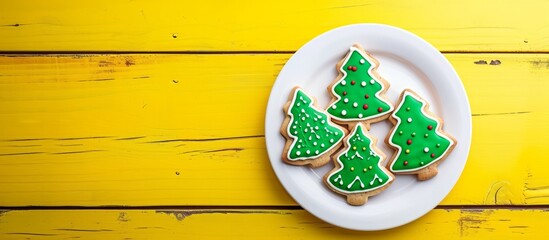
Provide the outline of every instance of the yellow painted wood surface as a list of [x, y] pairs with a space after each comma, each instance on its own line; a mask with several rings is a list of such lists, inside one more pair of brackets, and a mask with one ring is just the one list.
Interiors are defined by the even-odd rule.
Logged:
[[314, 37], [330, 29], [349, 24], [370, 22], [394, 25], [411, 31], [426, 39], [442, 51], [549, 51], [549, 29], [547, 21], [549, 2], [541, 0], [516, 1], [508, 0], [494, 2], [473, 0], [451, 1], [402, 1], [398, 0], [376, 1], [349, 0], [343, 1], [324, 0], [288, 1], [234, 1], [214, 0], [206, 2], [198, 1], [159, 0], [155, 1], [119, 1], [107, 0], [89, 1], [35, 0], [31, 1], [4, 1], [0, 7], [0, 50], [31, 51], [183, 51], [293, 51]]
[[[549, 217], [549, 165], [545, 152], [549, 149], [548, 104], [549, 48], [548, 1], [537, 0], [519, 1], [401, 1], [397, 0], [377, 1], [222, 1], [194, 2], [170, 0], [145, 1], [141, 0], [75, 2], [56, 0], [5, 1], [0, 4], [0, 239], [326, 239], [547, 239], [549, 233], [544, 229]], [[293, 51], [320, 33], [342, 25], [366, 22], [384, 23], [406, 29], [427, 40], [446, 55], [463, 80], [473, 111], [473, 140], [467, 165], [456, 186], [437, 208], [415, 222], [399, 228], [377, 232], [357, 232], [334, 227], [297, 208], [273, 174], [265, 150], [263, 122], [269, 91], [278, 73]], [[174, 206], [180, 210], [157, 209], [162, 205]], [[65, 206], [84, 206], [78, 211]], [[68, 56], [53, 52], [71, 51]]]
[[474, 209], [448, 210], [436, 209], [416, 221], [401, 227], [389, 230], [374, 232], [361, 232], [342, 229], [321, 221], [303, 210], [215, 210], [101, 210], [61, 210], [9, 211], [0, 215], [0, 239], [67, 239], [71, 238], [88, 239], [239, 239], [399, 239], [507, 239], [547, 239], [549, 235], [546, 229], [549, 213], [546, 209], [532, 210], [480, 210]]
[[[113, 205], [295, 205], [274, 176], [266, 154], [263, 133], [264, 113], [270, 89], [278, 72], [290, 55], [284, 54], [167, 54], [81, 55], [3, 55], [0, 60], [0, 206], [60, 206], [75, 205], [90, 206]], [[465, 84], [473, 112], [473, 141], [470, 156], [464, 172], [457, 185], [442, 204], [446, 205], [549, 204], [548, 162], [545, 153], [549, 146], [548, 126], [544, 124], [548, 116], [547, 78], [549, 71], [549, 54], [446, 54]], [[499, 61], [500, 65], [478, 64], [483, 61]]]

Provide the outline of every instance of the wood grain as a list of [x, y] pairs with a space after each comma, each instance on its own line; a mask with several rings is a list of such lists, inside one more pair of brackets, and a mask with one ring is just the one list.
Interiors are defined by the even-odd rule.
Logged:
[[261, 2], [213, 0], [206, 2], [178, 1], [174, 0], [140, 1], [103, 0], [70, 2], [59, 0], [46, 1], [35, 0], [31, 1], [5, 1], [0, 9], [0, 51], [294, 51], [314, 37], [330, 29], [345, 25], [359, 23], [380, 23], [392, 25], [411, 31], [430, 42], [441, 51], [477, 51], [484, 52], [497, 51], [512, 52], [523, 51], [530, 52], [549, 51], [549, 28], [545, 20], [549, 7], [549, 2], [540, 0], [516, 1], [507, 0], [495, 2], [470, 0], [456, 1], [429, 1], [425, 0], [409, 2], [394, 0], [381, 1], [361, 0], [332, 1], [328, 0], [284, 1]]
[[[270, 89], [277, 74], [289, 56], [285, 54], [197, 54], [163, 54], [81, 55], [2, 55], [0, 59], [0, 206], [78, 206], [124, 205], [129, 206], [165, 205], [296, 205], [281, 186], [273, 173], [266, 155], [264, 137], [264, 113]], [[548, 204], [549, 198], [547, 177], [549, 167], [544, 154], [549, 146], [548, 129], [546, 124], [548, 95], [546, 77], [549, 72], [549, 54], [446, 54], [458, 71], [467, 89], [473, 112], [473, 144], [466, 168], [457, 185], [442, 204], [447, 205]], [[499, 64], [488, 64], [497, 60]]]
[[283, 238], [300, 239], [333, 239], [345, 236], [345, 239], [425, 239], [425, 235], [435, 239], [492, 239], [496, 238], [513, 239], [542, 239], [547, 238], [546, 223], [549, 213], [546, 209], [524, 210], [516, 210], [492, 209], [488, 210], [472, 209], [435, 209], [423, 217], [407, 225], [390, 230], [371, 232], [352, 231], [333, 226], [318, 219], [303, 210], [247, 210], [204, 209], [200, 210], [48, 210], [13, 211], [3, 212], [0, 216], [0, 239], [67, 239], [71, 238], [88, 239], [197, 239], [223, 239], [234, 238], [257, 239], [279, 239]]

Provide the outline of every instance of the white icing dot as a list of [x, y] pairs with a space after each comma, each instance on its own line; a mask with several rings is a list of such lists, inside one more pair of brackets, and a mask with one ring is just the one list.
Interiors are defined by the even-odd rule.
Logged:
[[325, 124], [325, 120], [322, 120], [321, 123], [324, 124]]
[[363, 86], [363, 87], [367, 85], [368, 84], [364, 81], [362, 81], [361, 86]]
[[344, 103], [348, 103], [349, 102], [348, 98], [345, 98], [344, 101]]
[[300, 156], [301, 154], [300, 150], [299, 152], [298, 150], [296, 153], [297, 156]]
[[317, 118], [313, 118], [313, 119], [316, 123], [318, 120]]
[[339, 133], [337, 132], [333, 133], [337, 136]]
[[298, 150], [300, 147], [301, 149], [301, 145], [297, 145]]
[[305, 113], [305, 110], [303, 109], [300, 110], [302, 111], [300, 112]]
[[336, 105], [332, 105], [332, 109], [336, 109], [337, 108]]
[[301, 121], [305, 121], [305, 117], [300, 118], [303, 120]]
[[316, 146], [317, 146], [317, 142], [313, 142], [313, 145]]
[[296, 121], [293, 123], [298, 124], [298, 122]]
[[315, 154], [319, 154], [319, 150], [317, 150], [316, 149]]
[[308, 127], [310, 127], [310, 124], [308, 123], [305, 125]]
[[291, 128], [295, 129], [298, 127], [294, 126]]
[[375, 84], [375, 82], [373, 79], [371, 80], [370, 81], [371, 84]]
[[317, 126], [315, 126], [315, 130], [319, 130], [319, 127]]
[[300, 106], [300, 103], [295, 104], [298, 106]]
[[361, 113], [359, 113], [358, 116], [359, 118], [363, 118], [363, 114]]
[[322, 143], [321, 146], [323, 149], [325, 146], [325, 144]]
[[347, 113], [347, 111], [346, 110], [342, 110], [341, 115], [345, 116]]
[[345, 86], [346, 85], [346, 81], [344, 80], [342, 80], [341, 83], [341, 85]]
[[294, 134], [297, 134], [299, 132], [295, 131], [294, 130]]
[[331, 144], [332, 143], [334, 142], [334, 139], [331, 139], [329, 140]]
[[305, 127], [304, 132], [308, 132], [308, 129], [306, 128]]
[[360, 59], [360, 63], [363, 64], [365, 63], [365, 60], [364, 59]]
[[413, 122], [412, 121], [412, 118], [408, 118], [407, 121], [409, 123]]
[[310, 154], [310, 150], [306, 150], [306, 154]]
[[424, 152], [427, 152], [425, 153], [429, 152], [429, 148], [427, 147], [425, 147], [424, 150]]
[[353, 107], [356, 107], [354, 108], [358, 107], [358, 103], [356, 102], [354, 102], [353, 105]]

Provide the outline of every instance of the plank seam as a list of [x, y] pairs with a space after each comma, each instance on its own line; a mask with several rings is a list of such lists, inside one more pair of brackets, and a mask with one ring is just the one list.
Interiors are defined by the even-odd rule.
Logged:
[[[227, 54], [236, 55], [240, 54], [244, 55], [249, 54], [293, 54], [297, 51], [223, 51], [16, 51], [0, 50], [0, 56], [11, 55], [118, 55], [141, 54], [163, 54], [170, 55], [168, 54], [191, 55], [220, 55]], [[441, 51], [442, 54], [549, 54], [549, 51]]]
[[[0, 206], [0, 211], [27, 210], [171, 210], [176, 209], [187, 210], [220, 209], [249, 210], [304, 210], [301, 206], [284, 205], [276, 206], [263, 205], [247, 206], [226, 206], [214, 205], [210, 206], [204, 205], [194, 205], [190, 206], [172, 205], [130, 206], [108, 205], [102, 206]], [[536, 209], [543, 209], [549, 211], [549, 204], [541, 204], [539, 205], [442, 205], [435, 207], [435, 209], [448, 210], [476, 210], [474, 209], [483, 210], [491, 209], [496, 210], [513, 210]]]

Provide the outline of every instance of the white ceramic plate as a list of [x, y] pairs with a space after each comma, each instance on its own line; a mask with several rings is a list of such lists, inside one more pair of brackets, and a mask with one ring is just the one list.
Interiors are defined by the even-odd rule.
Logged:
[[[288, 61], [278, 76], [271, 92], [266, 113], [265, 131], [268, 154], [273, 168], [281, 183], [293, 198], [305, 209], [322, 220], [341, 227], [358, 230], [380, 230], [396, 227], [410, 222], [427, 213], [440, 203], [455, 185], [465, 165], [470, 148], [472, 129], [470, 109], [466, 93], [460, 79], [451, 65], [440, 52], [428, 43], [414, 34], [391, 26], [375, 24], [358, 24], [341, 27], [327, 32], [313, 39], [298, 50]], [[285, 138], [278, 132], [285, 117], [282, 107], [288, 100], [289, 93], [294, 86], [300, 86], [308, 93], [318, 99], [318, 106], [325, 108], [331, 98], [326, 88], [337, 76], [336, 63], [343, 58], [353, 43], [359, 43], [380, 62], [379, 73], [392, 84], [386, 95], [395, 103], [402, 89], [411, 88], [431, 103], [430, 109], [444, 120], [443, 129], [454, 136], [459, 142], [447, 159], [439, 165], [439, 174], [433, 179], [421, 182], [415, 176], [403, 175], [396, 175], [396, 180], [388, 189], [376, 196], [369, 198], [367, 204], [357, 207], [348, 205], [344, 196], [334, 193], [323, 184], [322, 177], [334, 166], [332, 162], [320, 168], [315, 169], [285, 164], [281, 159]], [[379, 139], [378, 145], [389, 157], [394, 152], [384, 144], [384, 140], [392, 124], [388, 120], [371, 125], [371, 133]]]

